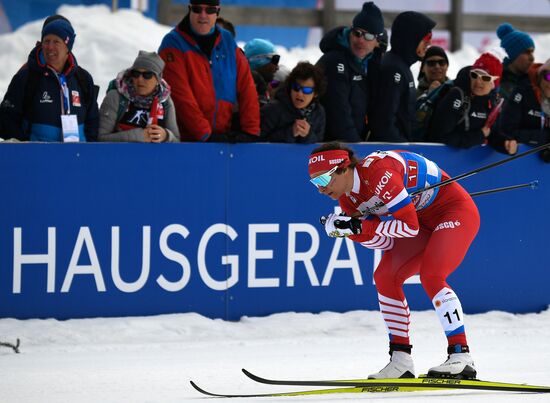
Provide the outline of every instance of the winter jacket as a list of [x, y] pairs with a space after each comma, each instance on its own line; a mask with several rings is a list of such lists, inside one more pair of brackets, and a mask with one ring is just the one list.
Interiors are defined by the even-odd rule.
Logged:
[[[271, 142], [302, 143], [311, 143], [322, 142], [324, 137], [325, 123], [325, 111], [322, 105], [315, 100], [310, 104], [311, 108], [304, 117], [300, 110], [295, 108], [290, 97], [288, 90], [283, 87], [276, 94], [275, 99], [261, 108], [261, 136], [263, 140]], [[294, 137], [292, 127], [296, 119], [305, 119], [310, 125], [310, 129], [309, 134], [305, 137], [298, 136]]]
[[[109, 87], [113, 88], [109, 90], [102, 103], [99, 112], [100, 116], [99, 137], [99, 141], [108, 142], [144, 142], [145, 138], [142, 130], [148, 125], [152, 113], [151, 109], [142, 108], [138, 106], [123, 94], [122, 88], [117, 88], [115, 79]], [[166, 142], [179, 142], [179, 131], [177, 125], [174, 105], [168, 89], [162, 95], [160, 101], [160, 108], [157, 103], [157, 124], [165, 129], [167, 133]], [[124, 80], [125, 72], [121, 72], [121, 80]]]
[[541, 103], [540, 90], [537, 83], [537, 72], [541, 64], [533, 64], [528, 73], [529, 85], [521, 85], [517, 87], [509, 99], [505, 101], [500, 119], [500, 125], [502, 133], [508, 137], [515, 139], [521, 143], [536, 145], [541, 145], [549, 142], [550, 138], [549, 117], [542, 112]]
[[258, 98], [247, 59], [237, 45], [229, 32], [215, 27], [216, 38], [210, 57], [204, 53], [193, 36], [184, 30], [186, 19], [164, 37], [158, 52], [166, 64], [162, 75], [172, 88], [172, 98], [175, 106], [178, 125], [182, 141], [207, 141], [212, 134], [222, 134], [231, 131], [232, 112], [238, 103], [240, 113], [240, 126], [242, 131], [257, 136], [260, 131], [260, 122]]
[[[41, 46], [39, 43], [30, 53], [27, 63], [13, 76], [0, 108], [0, 117], [4, 134], [0, 137], [15, 138], [22, 141], [63, 142], [61, 117], [63, 113], [61, 84], [58, 74], [50, 67], [46, 65]], [[66, 79], [69, 97], [68, 113], [77, 117], [79, 136], [79, 141], [96, 141], [97, 137], [99, 121], [98, 107], [94, 94], [94, 83], [90, 74], [84, 70], [80, 73], [85, 79], [84, 84], [87, 88], [83, 89], [76, 76], [77, 62], [73, 54], [69, 53], [68, 60], [62, 73]], [[24, 106], [26, 86], [30, 74], [36, 74], [38, 78], [33, 94], [30, 94], [30, 105]], [[85, 99], [83, 93], [89, 94]]]
[[[460, 70], [454, 82], [455, 86], [440, 100], [434, 113], [430, 133], [430, 140], [447, 144], [455, 147], [466, 148], [487, 143], [486, 139], [481, 129], [485, 126], [488, 117], [496, 103], [496, 92], [494, 91], [484, 96], [472, 96], [470, 86], [470, 74], [471, 66], [467, 66]], [[489, 141], [496, 147], [502, 143], [502, 139], [497, 139], [496, 131], [492, 130]]]
[[504, 66], [502, 76], [500, 81], [499, 92], [500, 96], [509, 101], [515, 92], [516, 88], [521, 87], [529, 87], [530, 83], [529, 78], [527, 74], [523, 74], [519, 75], [513, 73], [509, 70], [508, 66]]
[[323, 69], [327, 83], [327, 90], [321, 101], [326, 113], [326, 126], [325, 141], [338, 140], [346, 142], [358, 142], [365, 141], [369, 130], [368, 124], [369, 108], [373, 100], [373, 90], [379, 71], [381, 53], [378, 48], [363, 62], [356, 58], [349, 48], [349, 29], [338, 27], [327, 33], [320, 42], [320, 49], [324, 54], [316, 64]]
[[423, 14], [414, 12], [401, 13], [396, 19], [392, 28], [391, 43], [391, 50], [383, 56], [380, 67], [381, 71], [376, 90], [376, 100], [373, 113], [370, 117], [372, 132], [371, 141], [392, 142], [408, 142], [423, 140], [413, 138], [412, 129], [415, 118], [416, 89], [413, 76], [409, 67], [420, 59], [416, 54], [416, 50], [423, 37], [433, 29], [435, 22]]

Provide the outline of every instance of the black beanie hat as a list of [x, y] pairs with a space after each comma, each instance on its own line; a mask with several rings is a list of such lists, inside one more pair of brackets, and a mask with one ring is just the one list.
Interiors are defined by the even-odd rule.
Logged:
[[422, 61], [423, 65], [427, 59], [433, 56], [439, 56], [445, 59], [448, 65], [449, 63], [448, 57], [444, 49], [438, 46], [430, 46], [427, 50], [424, 57]]
[[362, 9], [354, 18], [352, 24], [353, 28], [360, 28], [373, 34], [378, 35], [383, 33], [384, 29], [384, 21], [380, 9], [372, 2], [365, 2], [362, 7]]

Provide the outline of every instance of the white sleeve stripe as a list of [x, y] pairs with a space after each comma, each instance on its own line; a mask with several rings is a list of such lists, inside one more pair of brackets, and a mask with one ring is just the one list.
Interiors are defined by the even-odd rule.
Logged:
[[380, 303], [384, 303], [390, 305], [406, 308], [408, 308], [407, 300], [403, 300], [403, 301], [390, 298], [378, 293], [378, 299]]
[[393, 247], [393, 238], [375, 235], [371, 240], [367, 241], [361, 243], [361, 245], [367, 248], [374, 249], [380, 249], [385, 250], [389, 249]]
[[403, 222], [399, 220], [389, 220], [380, 222], [375, 231], [376, 235], [386, 236], [394, 238], [402, 238], [413, 237], [418, 234], [418, 229], [415, 230], [411, 228]]

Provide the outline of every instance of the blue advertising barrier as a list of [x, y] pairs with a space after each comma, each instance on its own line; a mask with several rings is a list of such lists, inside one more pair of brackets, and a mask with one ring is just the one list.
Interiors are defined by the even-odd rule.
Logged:
[[[235, 319], [287, 311], [312, 312], [379, 308], [372, 278], [376, 254], [348, 240], [327, 238], [318, 218], [333, 211], [337, 203], [321, 195], [308, 181], [307, 158], [314, 145], [260, 144], [0, 144], [0, 317], [27, 318], [73, 318], [195, 312], [212, 318]], [[460, 181], [469, 192], [539, 180], [539, 188], [516, 190], [475, 198], [481, 214], [481, 229], [463, 263], [448, 280], [461, 298], [466, 313], [494, 310], [525, 312], [544, 310], [550, 302], [548, 258], [548, 208], [550, 200], [550, 166], [533, 154]], [[451, 175], [457, 175], [507, 157], [486, 147], [458, 151], [441, 145], [398, 145], [434, 160]], [[431, 309], [431, 303], [416, 280], [404, 287], [412, 310]], [[360, 156], [379, 149], [393, 149], [395, 145], [369, 143], [352, 145]]]

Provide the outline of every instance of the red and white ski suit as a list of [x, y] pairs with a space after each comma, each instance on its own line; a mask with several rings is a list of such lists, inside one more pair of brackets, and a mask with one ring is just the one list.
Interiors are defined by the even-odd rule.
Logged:
[[349, 238], [369, 248], [385, 250], [383, 256], [374, 274], [375, 283], [379, 296], [379, 303], [392, 343], [409, 344], [409, 309], [403, 290], [403, 281], [416, 274], [420, 274], [420, 280], [425, 291], [432, 301], [447, 337], [449, 345], [467, 345], [464, 328], [462, 310], [459, 299], [445, 280], [456, 269], [463, 259], [479, 228], [480, 220], [477, 208], [469, 194], [456, 182], [409, 197], [410, 193], [449, 178], [436, 164], [417, 154], [404, 151], [388, 151], [371, 153], [355, 167], [353, 190], [339, 198], [341, 209], [349, 216], [364, 217], [361, 234]]

